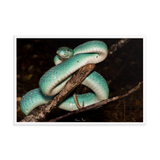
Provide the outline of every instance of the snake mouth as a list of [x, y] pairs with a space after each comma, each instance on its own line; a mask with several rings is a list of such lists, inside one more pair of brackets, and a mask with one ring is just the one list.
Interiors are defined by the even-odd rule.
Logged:
[[70, 58], [63, 57], [59, 55], [58, 54], [58, 58], [62, 61], [64, 61], [68, 59]]
[[58, 57], [61, 61], [62, 60], [64, 59], [62, 57], [58, 55]]

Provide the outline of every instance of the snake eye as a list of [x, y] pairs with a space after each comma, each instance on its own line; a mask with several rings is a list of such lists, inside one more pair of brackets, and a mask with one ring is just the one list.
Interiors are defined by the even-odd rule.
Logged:
[[65, 51], [68, 52], [70, 50], [68, 49]]

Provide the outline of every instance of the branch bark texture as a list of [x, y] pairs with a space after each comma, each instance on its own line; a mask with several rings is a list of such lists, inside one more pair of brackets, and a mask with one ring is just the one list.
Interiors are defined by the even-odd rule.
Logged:
[[126, 39], [122, 39], [115, 44], [111, 45], [110, 50], [109, 48], [108, 54], [111, 54], [118, 50], [118, 49], [122, 47], [127, 43], [129, 42], [129, 39], [125, 38]]

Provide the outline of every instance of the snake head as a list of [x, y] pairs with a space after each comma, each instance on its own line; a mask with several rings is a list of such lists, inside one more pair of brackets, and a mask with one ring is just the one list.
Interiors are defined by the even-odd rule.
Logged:
[[67, 47], [60, 47], [57, 51], [57, 56], [58, 54], [59, 59], [63, 61], [68, 59], [73, 56], [74, 52], [73, 50]]

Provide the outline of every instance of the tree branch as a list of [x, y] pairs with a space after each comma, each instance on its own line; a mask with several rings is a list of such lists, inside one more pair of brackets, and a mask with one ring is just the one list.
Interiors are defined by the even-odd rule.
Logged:
[[108, 54], [111, 54], [118, 50], [118, 49], [122, 47], [127, 43], [129, 42], [129, 39], [125, 38], [127, 39], [123, 39], [119, 40], [116, 44], [111, 45], [110, 50], [109, 48]]
[[111, 102], [125, 97], [139, 89], [141, 85], [143, 82], [139, 82], [139, 84], [135, 87], [130, 90], [126, 93], [125, 94], [110, 98], [111, 99], [107, 99], [91, 105], [81, 109], [69, 112], [68, 113], [53, 119], [52, 119], [47, 122], [55, 122], [59, 120], [75, 114], [89, 110], [97, 108], [99, 106], [107, 104], [109, 102]]

